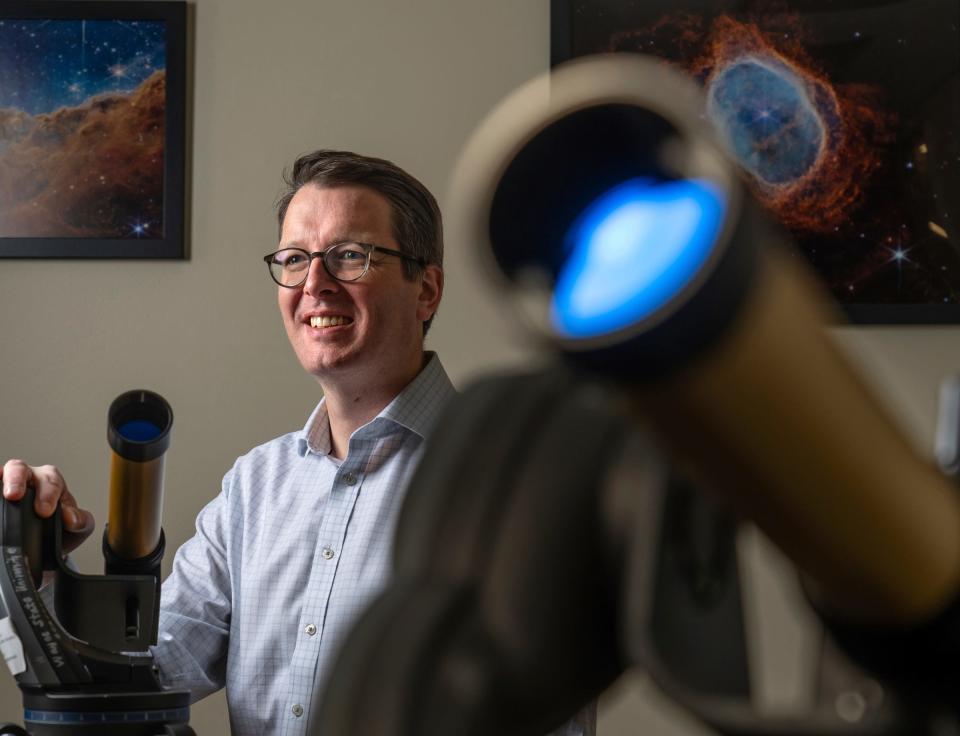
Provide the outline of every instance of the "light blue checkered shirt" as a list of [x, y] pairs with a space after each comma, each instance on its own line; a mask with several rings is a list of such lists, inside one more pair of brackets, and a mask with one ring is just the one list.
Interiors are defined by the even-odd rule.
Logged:
[[[178, 550], [170, 577], [163, 583], [158, 644], [152, 649], [166, 685], [191, 690], [195, 701], [226, 685], [232, 735], [237, 736], [304, 736], [309, 721], [312, 694], [323, 682], [354, 620], [388, 580], [394, 528], [406, 486], [422, 452], [424, 438], [455, 391], [435, 354], [424, 369], [376, 418], [351, 434], [346, 458], [341, 462], [330, 456], [329, 422], [324, 401], [319, 404], [302, 430], [279, 437], [240, 457], [223, 479], [222, 492], [197, 516], [197, 534]], [[594, 731], [571, 725], [557, 734], [577, 736]]]

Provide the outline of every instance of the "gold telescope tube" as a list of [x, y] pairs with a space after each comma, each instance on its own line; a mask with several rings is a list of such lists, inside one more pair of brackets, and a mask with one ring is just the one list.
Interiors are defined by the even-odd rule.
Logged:
[[[746, 192], [733, 164], [707, 124], [703, 99], [694, 82], [657, 59], [624, 54], [580, 59], [524, 86], [505, 99], [473, 134], [455, 171], [449, 217], [455, 239], [478, 244], [480, 264], [513, 312], [543, 343], [580, 368], [618, 386], [640, 421], [652, 425], [701, 483], [729, 495], [806, 572], [826, 607], [859, 620], [907, 626], [931, 619], [960, 592], [960, 502], [950, 482], [916, 452], [827, 335], [823, 326], [838, 319], [829, 300], [789, 245], [788, 237], [772, 224]], [[602, 209], [624, 186], [640, 194]], [[691, 233], [687, 247], [678, 233]]]
[[960, 589], [960, 509], [955, 488], [930, 461], [920, 457], [826, 334], [822, 322], [835, 317], [810, 275], [776, 247], [764, 252], [757, 279], [738, 320], [731, 324], [722, 341], [675, 375], [629, 391], [633, 408], [657, 427], [681, 456], [691, 462], [700, 481], [726, 493], [809, 575], [824, 603], [839, 615], [870, 623], [909, 624], [928, 620], [954, 599]]
[[169, 446], [173, 415], [169, 404], [158, 394], [144, 390], [133, 390], [121, 395], [112, 403], [108, 412], [108, 440], [111, 447], [109, 516], [104, 538], [104, 547], [109, 573], [112, 559], [127, 572], [124, 561], [135, 561], [151, 556], [162, 547], [162, 517], [165, 452]]

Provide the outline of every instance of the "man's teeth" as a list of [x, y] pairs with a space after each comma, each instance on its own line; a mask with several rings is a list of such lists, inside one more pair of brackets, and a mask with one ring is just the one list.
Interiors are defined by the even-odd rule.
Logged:
[[316, 328], [323, 328], [347, 324], [351, 321], [349, 318], [341, 316], [315, 316], [310, 318], [310, 326]]

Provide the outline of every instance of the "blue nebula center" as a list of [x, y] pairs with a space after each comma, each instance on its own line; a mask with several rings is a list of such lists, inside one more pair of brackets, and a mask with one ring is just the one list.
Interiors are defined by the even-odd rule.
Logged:
[[802, 79], [789, 68], [773, 59], [747, 56], [732, 63], [717, 74], [708, 90], [707, 107], [710, 118], [726, 139], [734, 154], [744, 167], [762, 181], [770, 185], [785, 185], [796, 181], [810, 171], [819, 157], [827, 137], [824, 125]]
[[576, 339], [589, 338], [613, 333], [646, 319], [675, 299], [697, 275], [708, 261], [722, 228], [726, 209], [726, 196], [714, 182], [696, 179], [659, 182], [638, 178], [621, 183], [599, 197], [588, 206], [569, 230], [567, 256], [554, 286], [551, 316], [554, 328], [562, 335]]

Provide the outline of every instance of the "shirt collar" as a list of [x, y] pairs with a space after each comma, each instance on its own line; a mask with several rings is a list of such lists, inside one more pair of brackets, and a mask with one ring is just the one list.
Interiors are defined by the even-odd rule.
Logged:
[[[415, 378], [372, 420], [355, 431], [351, 437], [372, 437], [386, 435], [399, 428], [426, 438], [447, 402], [456, 392], [436, 353], [428, 352], [428, 363]], [[304, 426], [297, 441], [298, 454], [302, 457], [309, 451], [321, 455], [329, 455], [331, 448], [329, 421], [324, 399], [321, 399]]]

